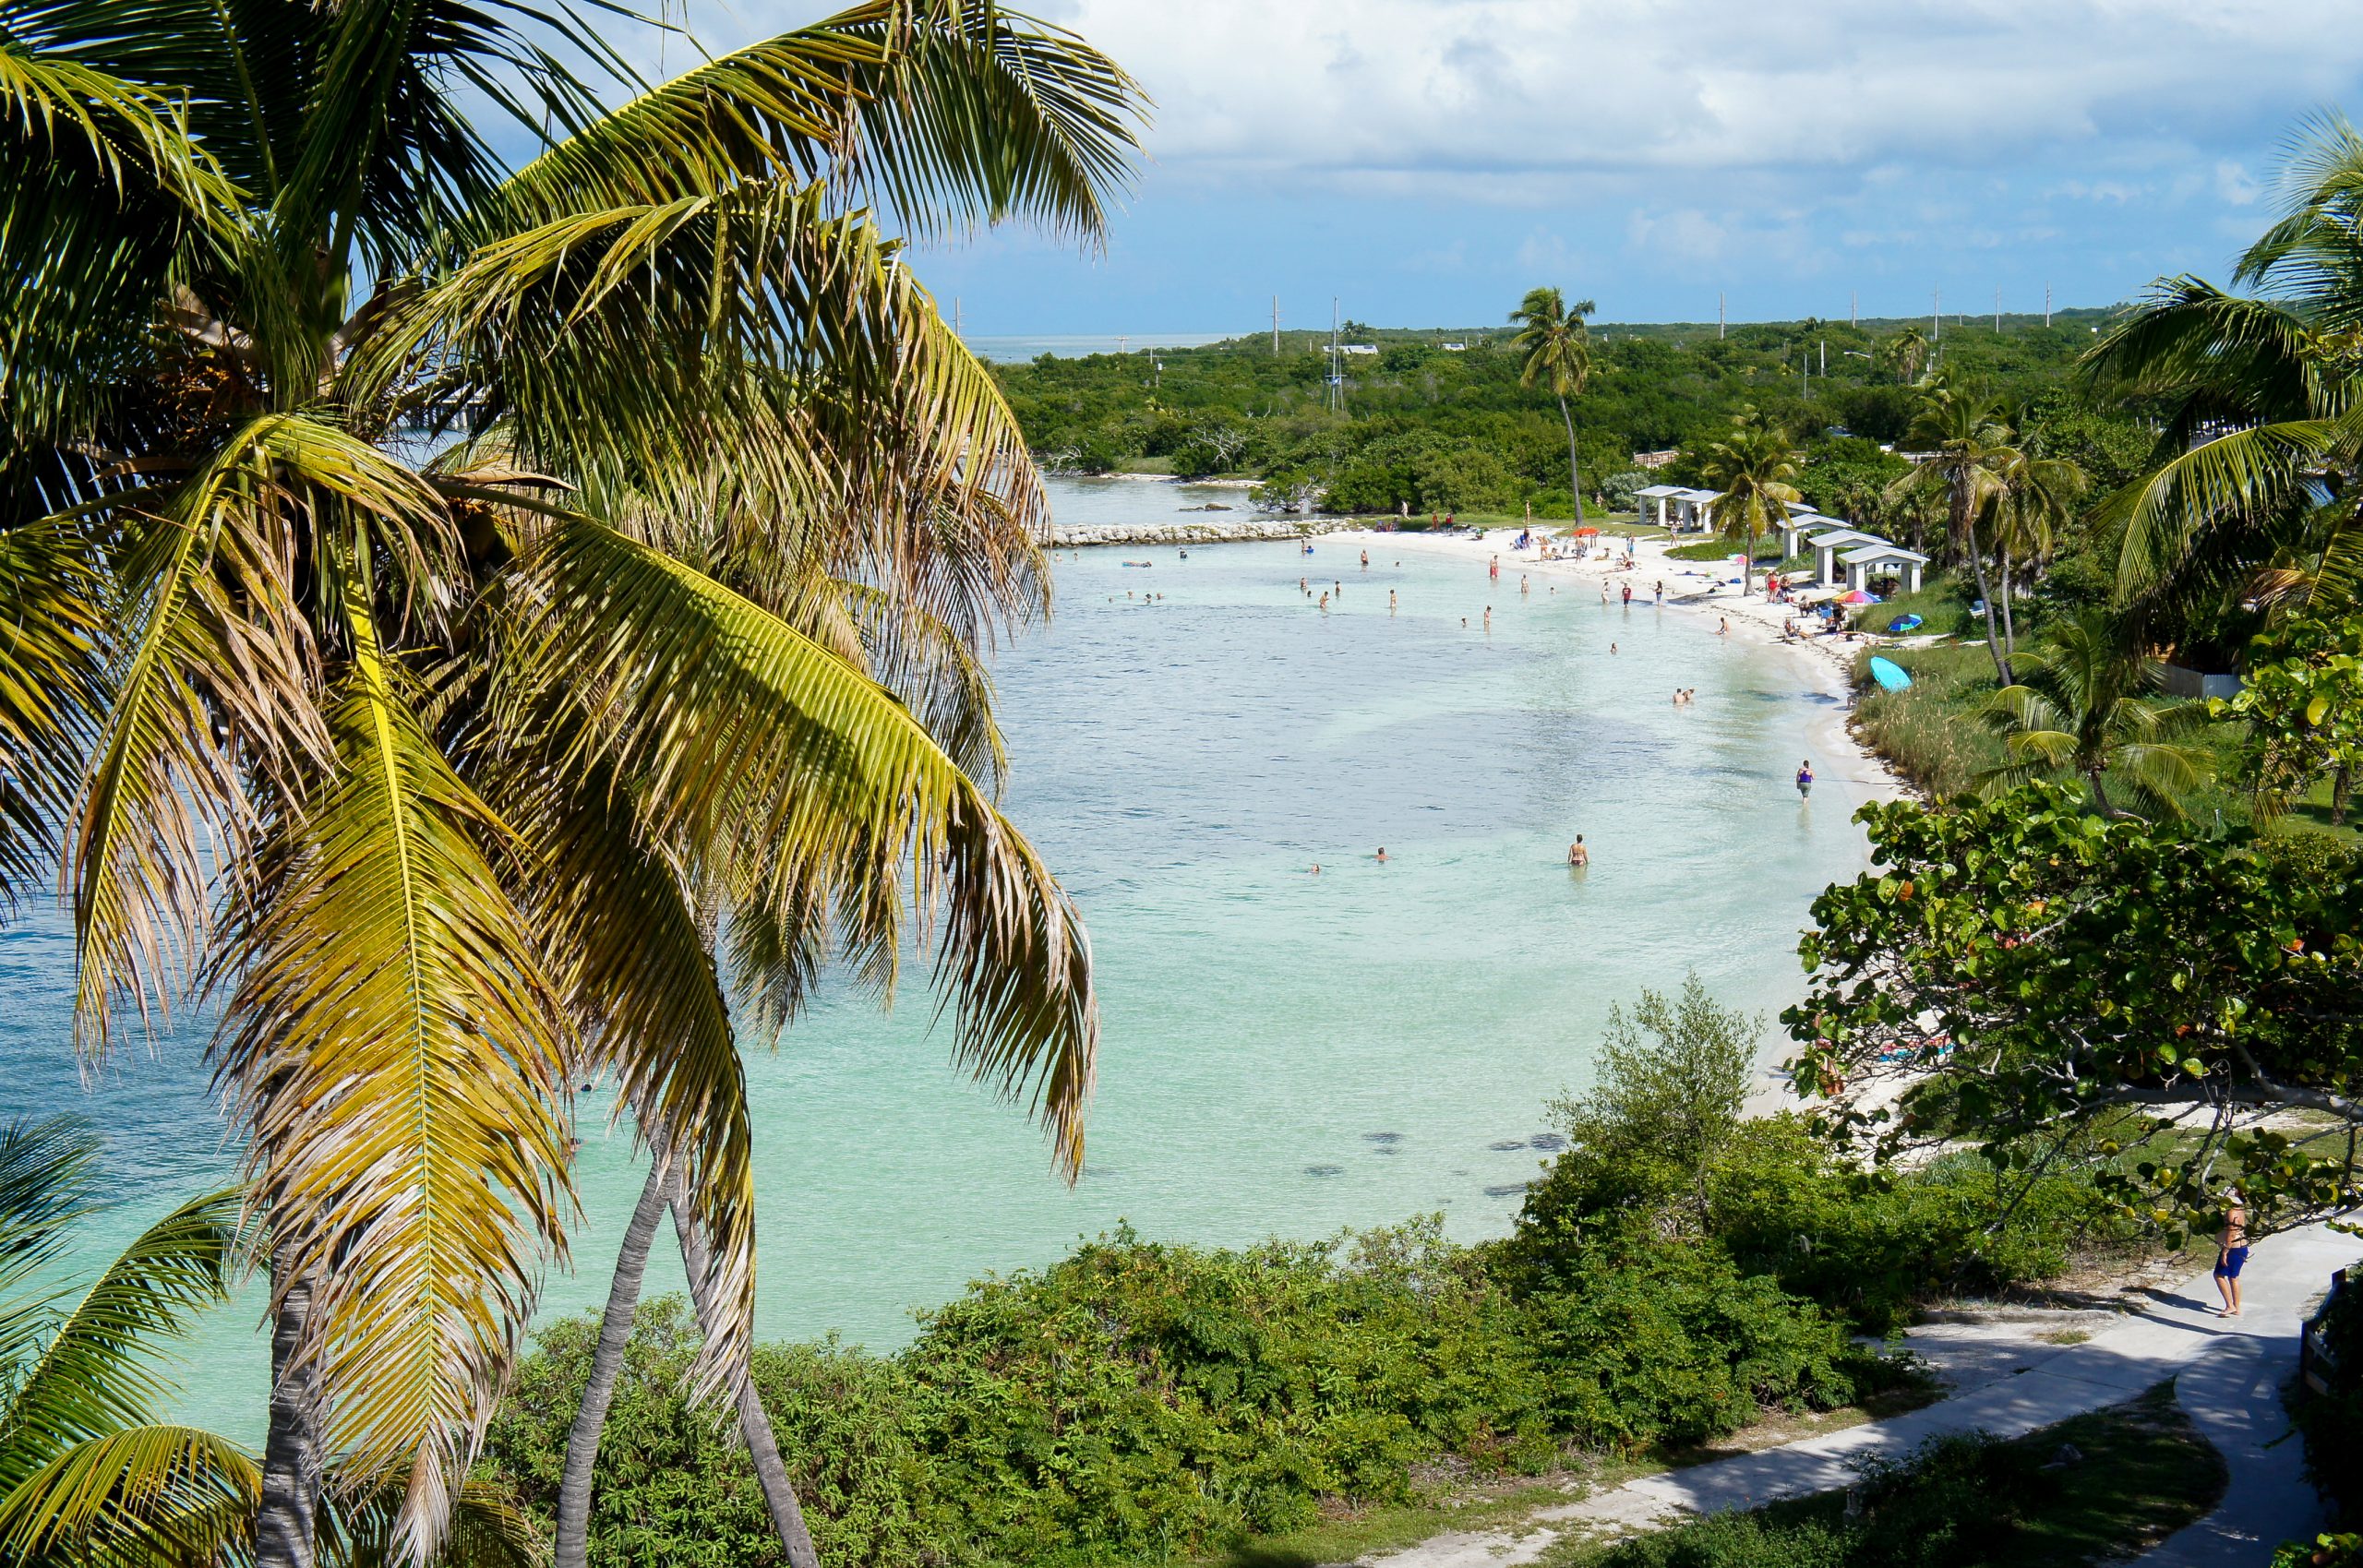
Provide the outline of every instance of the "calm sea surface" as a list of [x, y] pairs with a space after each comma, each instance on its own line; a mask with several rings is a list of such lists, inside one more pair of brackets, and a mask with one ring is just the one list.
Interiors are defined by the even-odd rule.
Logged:
[[[1481, 569], [1379, 550], [1366, 572], [1344, 545], [1093, 549], [1058, 560], [1059, 615], [1002, 651], [996, 669], [1014, 772], [1005, 806], [1079, 899], [1097, 945], [1106, 1031], [1086, 1176], [1071, 1191], [1051, 1177], [1047, 1148], [1022, 1114], [954, 1077], [916, 989], [890, 1017], [853, 999], [822, 1005], [772, 1053], [750, 1062], [761, 1174], [762, 1334], [895, 1345], [912, 1333], [911, 1314], [983, 1273], [1041, 1264], [1123, 1218], [1151, 1237], [1233, 1244], [1441, 1212], [1462, 1238], [1501, 1232], [1537, 1164], [1548, 1097], [1581, 1083], [1608, 1005], [1695, 969], [1727, 999], [1774, 1010], [1799, 988], [1793, 944], [1812, 892], [1862, 861], [1842, 779], [1801, 800], [1789, 778], [1834, 713], [1791, 655], [1712, 636], [1712, 620], [1672, 610], [1609, 608], [1583, 591], [1518, 592], [1515, 565], [1490, 587]], [[92, 1260], [232, 1165], [198, 1058], [208, 1021], [183, 1015], [152, 1052], [128, 1051], [86, 1090], [68, 1056], [68, 933], [53, 913], [29, 909], [0, 939], [0, 1113], [82, 1112], [104, 1131], [114, 1209], [86, 1227]], [[640, 1177], [601, 1106], [586, 1105], [575, 1266], [548, 1279], [549, 1311], [595, 1304]], [[264, 1359], [252, 1301], [207, 1325], [186, 1382], [189, 1415], [250, 1436], [261, 1405]], [[1061, 521], [1157, 519], [1222, 493], [1156, 484], [1057, 483]], [[1298, 591], [1300, 575], [1344, 587], [1326, 616]], [[1596, 850], [1586, 873], [1564, 864], [1577, 832]], [[653, 1274], [652, 1289], [679, 1288], [676, 1261]], [[1675, 686], [1699, 689], [1694, 708], [1668, 703]]]

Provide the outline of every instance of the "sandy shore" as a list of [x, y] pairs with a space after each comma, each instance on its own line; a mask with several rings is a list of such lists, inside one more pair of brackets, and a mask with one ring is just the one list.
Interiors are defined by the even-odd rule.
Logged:
[[1604, 540], [1614, 546], [1610, 558], [1538, 560], [1536, 550], [1514, 551], [1515, 530], [1494, 530], [1479, 538], [1343, 529], [1326, 535], [1325, 545], [1387, 552], [1392, 559], [1414, 554], [1483, 563], [1498, 556], [1505, 582], [1517, 573], [1560, 582], [1609, 581], [1612, 594], [1631, 581], [1637, 600], [1648, 598], [1662, 581], [1665, 605], [1703, 619], [1705, 634], [1714, 635], [1717, 623], [1728, 623], [1730, 636], [1767, 645], [1793, 663], [1803, 686], [1843, 700], [1822, 712], [1810, 725], [1817, 788], [1841, 791], [1851, 808], [1869, 801], [1899, 798], [1911, 791], [1885, 761], [1858, 743], [1847, 725], [1852, 699], [1851, 667], [1865, 643], [1833, 637], [1784, 640], [1782, 627], [1797, 611], [1765, 600], [1760, 586], [1749, 596], [1730, 578], [1730, 562], [1704, 563], [1667, 559], [1665, 541], [1636, 540], [1632, 570], [1618, 569], [1625, 557], [1624, 540]]

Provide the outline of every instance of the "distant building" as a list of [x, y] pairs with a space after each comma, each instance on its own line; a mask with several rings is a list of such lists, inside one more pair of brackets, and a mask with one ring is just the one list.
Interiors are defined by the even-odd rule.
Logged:
[[1438, 347], [1448, 352], [1464, 352], [1468, 346], [1466, 342], [1441, 342]]
[[1373, 355], [1379, 353], [1377, 345], [1362, 344], [1340, 344], [1339, 352], [1346, 354], [1356, 354]]
[[1679, 449], [1669, 449], [1661, 450], [1633, 453], [1632, 463], [1637, 469], [1654, 470], [1664, 466], [1673, 461], [1679, 454]]

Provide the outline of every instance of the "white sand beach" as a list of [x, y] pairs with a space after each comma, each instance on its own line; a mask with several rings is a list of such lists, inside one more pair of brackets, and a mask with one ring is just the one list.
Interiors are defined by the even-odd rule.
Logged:
[[1860, 744], [1850, 729], [1853, 660], [1876, 638], [1850, 640], [1841, 637], [1783, 638], [1783, 625], [1799, 613], [1794, 607], [1768, 602], [1760, 587], [1749, 595], [1732, 579], [1730, 562], [1694, 562], [1667, 558], [1665, 540], [1636, 539], [1628, 570], [1624, 539], [1603, 535], [1589, 554], [1543, 561], [1536, 549], [1515, 550], [1516, 530], [1496, 529], [1476, 537], [1357, 529], [1328, 533], [1325, 545], [1388, 552], [1392, 559], [1414, 553], [1468, 560], [1480, 566], [1498, 557], [1505, 582], [1519, 573], [1540, 580], [1592, 584], [1605, 579], [1613, 594], [1630, 582], [1637, 601], [1649, 599], [1662, 581], [1665, 605], [1704, 619], [1706, 634], [1714, 636], [1716, 624], [1728, 623], [1728, 635], [1778, 648], [1792, 658], [1805, 687], [1846, 700], [1815, 724], [1817, 787], [1844, 793], [1851, 806], [1907, 796], [1911, 787], [1884, 760]]

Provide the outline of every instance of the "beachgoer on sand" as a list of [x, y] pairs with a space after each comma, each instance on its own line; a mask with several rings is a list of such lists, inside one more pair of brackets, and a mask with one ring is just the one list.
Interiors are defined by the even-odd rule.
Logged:
[[1719, 617], [1718, 635], [1729, 635], [1730, 629], [1727, 617]]

